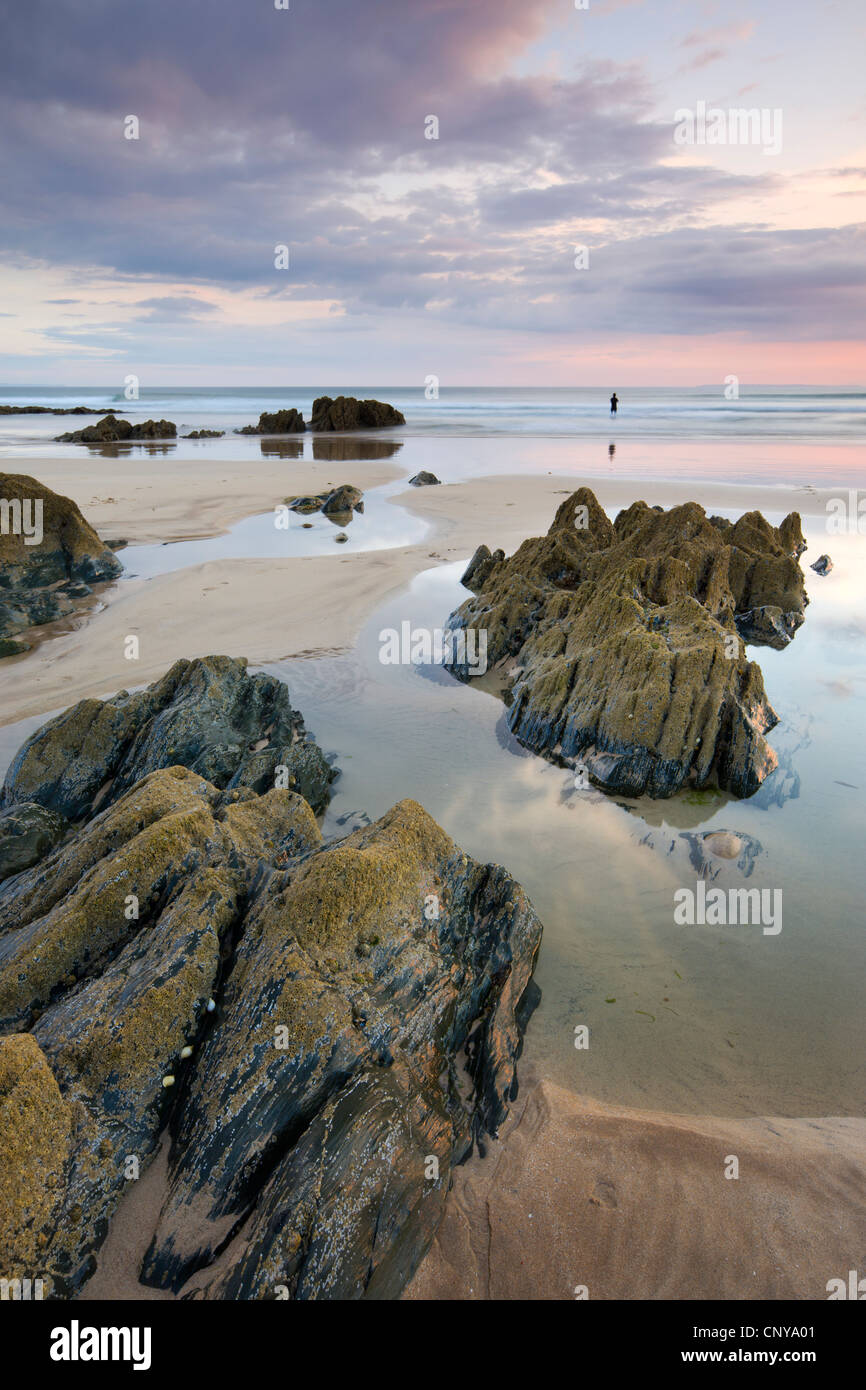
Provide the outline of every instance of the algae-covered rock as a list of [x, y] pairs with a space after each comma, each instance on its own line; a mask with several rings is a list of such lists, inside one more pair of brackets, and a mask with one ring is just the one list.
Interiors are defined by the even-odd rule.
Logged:
[[[542, 929], [521, 889], [502, 869], [468, 860], [416, 803], [404, 801], [374, 824], [295, 862], [251, 905], [219, 1003], [219, 1022], [197, 1053], [174, 1121], [170, 1189], [143, 1271], [145, 1283], [178, 1289], [191, 1274], [212, 1262], [228, 1237], [246, 1218], [242, 1254], [212, 1297], [276, 1298], [275, 1279], [295, 1297], [354, 1297], [402, 1286], [420, 1260], [435, 1228], [451, 1164], [465, 1157], [474, 1140], [497, 1130], [513, 1097], [522, 1014]], [[459, 1059], [465, 1052], [468, 1075], [461, 1075]]]
[[304, 432], [306, 428], [302, 414], [296, 408], [290, 408], [271, 413], [266, 412], [261, 414], [257, 425], [246, 426], [238, 430], [237, 433], [247, 435], [278, 435]]
[[[617, 794], [668, 797], [685, 785], [716, 785], [741, 797], [753, 793], [777, 762], [763, 735], [778, 722], [766, 696], [759, 666], [745, 658], [744, 639], [784, 647], [802, 622], [807, 601], [798, 559], [804, 544], [796, 513], [775, 529], [756, 512], [731, 523], [690, 503], [665, 511], [638, 501], [610, 522], [591, 491], [582, 487], [561, 505], [547, 536], [525, 541], [510, 559], [480, 546], [462, 579], [476, 593], [450, 619], [449, 628], [486, 630], [488, 663], [501, 665], [511, 676], [509, 725], [522, 744], [563, 764], [584, 763], [594, 783]], [[461, 678], [469, 675], [458, 650], [451, 667]]]
[[2, 1280], [21, 1281], [17, 1289], [11, 1288], [3, 1296], [21, 1297], [24, 1281], [30, 1281], [29, 1297], [49, 1297], [55, 1291], [48, 1248], [52, 1235], [62, 1222], [67, 1170], [72, 1151], [75, 1122], [72, 1106], [63, 1097], [49, 1065], [34, 1038], [26, 1033], [0, 1038], [0, 1250], [2, 1254]]
[[313, 402], [310, 427], [313, 431], [332, 432], [372, 428], [388, 428], [405, 424], [405, 416], [389, 404], [373, 400], [362, 400], [352, 397], [339, 396], [335, 399], [323, 395]]
[[41, 1226], [40, 1267], [63, 1297], [75, 1292], [90, 1273], [117, 1199], [151, 1158], [178, 1088], [164, 1085], [167, 1077], [183, 1078], [183, 1049], [196, 1046], [209, 1019], [208, 1001], [219, 992], [220, 977], [255, 884], [279, 865], [318, 846], [321, 838], [308, 802], [292, 791], [224, 793], [184, 767], [153, 772], [36, 867], [0, 889], [0, 1033], [27, 1026], [75, 1122], [73, 1150], [62, 1157], [65, 1186], [62, 1209]]
[[0, 812], [0, 881], [31, 866], [46, 854], [62, 837], [65, 827], [62, 818], [52, 811], [34, 802], [12, 806]]
[[76, 504], [28, 476], [0, 473], [0, 640], [0, 657], [27, 650], [27, 644], [13, 642], [16, 635], [31, 627], [49, 623], [74, 611], [73, 598], [90, 594], [89, 584], [114, 579], [122, 570], [121, 564], [88, 524]]
[[[152, 1159], [166, 1124], [172, 1135], [170, 1187], [141, 1275], [148, 1283], [178, 1290], [196, 1270], [209, 1298], [341, 1298], [397, 1296], [420, 1262], [438, 1225], [451, 1166], [500, 1124], [516, 1091], [516, 1069], [541, 927], [522, 891], [503, 869], [468, 860], [416, 803], [406, 802], [342, 840], [323, 845], [311, 805], [291, 788], [223, 790], [184, 766], [151, 771], [35, 865], [0, 886], [0, 1035], [0, 1137], [0, 1190], [7, 1199], [7, 1260], [12, 1271], [36, 1271], [53, 1297], [73, 1297], [91, 1274], [116, 1204]], [[209, 1268], [243, 1220], [244, 1237]]]
[[172, 422], [162, 419], [158, 421], [151, 419], [135, 424], [127, 420], [119, 420], [111, 413], [93, 425], [85, 427], [81, 430], [65, 433], [58, 437], [55, 442], [65, 442], [98, 444], [116, 442], [133, 442], [141, 440], [175, 438], [177, 433], [176, 425]]
[[71, 820], [81, 820], [116, 800], [139, 779], [157, 768], [183, 764], [223, 789], [246, 785], [258, 792], [278, 784], [279, 768], [289, 767], [288, 779], [301, 777], [318, 810], [328, 803], [328, 785], [336, 775], [318, 751], [306, 751], [303, 717], [291, 707], [287, 689], [277, 678], [263, 674], [248, 676], [245, 659], [214, 656], [191, 661], [179, 660], [162, 679], [136, 694], [123, 691], [106, 701], [86, 699], [47, 723], [26, 741], [11, 763], [2, 792], [2, 805], [33, 800]]

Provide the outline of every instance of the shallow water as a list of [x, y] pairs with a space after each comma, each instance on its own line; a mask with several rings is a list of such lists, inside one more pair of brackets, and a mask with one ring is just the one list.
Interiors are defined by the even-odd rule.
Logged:
[[[325, 824], [326, 834], [343, 834], [363, 813], [374, 819], [402, 797], [413, 796], [476, 858], [501, 862], [525, 886], [546, 928], [537, 977], [544, 996], [527, 1034], [527, 1058], [564, 1087], [614, 1103], [701, 1114], [862, 1114], [864, 923], [861, 881], [866, 763], [862, 736], [866, 690], [866, 536], [829, 536], [820, 521], [806, 519], [810, 547], [803, 561], [812, 605], [788, 650], [753, 649], [781, 724], [769, 735], [781, 765], [751, 800], [687, 796], [664, 802], [618, 803], [594, 791], [575, 790], [573, 775], [525, 752], [509, 734], [501, 700], [476, 684], [462, 685], [441, 669], [381, 665], [379, 634], [385, 628], [440, 627], [466, 595], [458, 580], [466, 560], [421, 574], [406, 592], [373, 615], [350, 655], [289, 660], [268, 668], [284, 678], [310, 729], [343, 770]], [[388, 499], [412, 472], [427, 466], [446, 482], [482, 474], [570, 472], [643, 478], [637, 493], [653, 503], [651, 479], [854, 485], [862, 472], [862, 451], [850, 444], [786, 445], [746, 438], [735, 442], [628, 440], [615, 445], [584, 439], [481, 438], [465, 442], [415, 436], [397, 451], [389, 441], [341, 439], [333, 448], [341, 463], [383, 444], [404, 479], [367, 493], [365, 513], [346, 527], [351, 549], [411, 544], [426, 525]], [[121, 555], [129, 574], [154, 575], [212, 558], [333, 552], [335, 528], [321, 516], [295, 518], [290, 533], [277, 531], [268, 512], [240, 523], [215, 540], [127, 548]], [[699, 873], [720, 885], [782, 889], [784, 926], [777, 936], [757, 927], [685, 927], [673, 922], [673, 892], [696, 884]], [[294, 459], [312, 456], [316, 440], [210, 442], [182, 448], [285, 457], [288, 496]], [[716, 829], [735, 833], [748, 851], [737, 862], [701, 850], [701, 836]], [[49, 716], [0, 729], [2, 769], [25, 736]], [[823, 580], [806, 567], [822, 551], [830, 551], [836, 568]], [[584, 1023], [591, 1029], [588, 1050], [574, 1048], [574, 1029]], [[107, 470], [123, 468], [123, 456], [105, 461]], [[487, 539], [481, 515], [477, 540]]]
[[403, 481], [367, 491], [364, 495], [364, 511], [332, 519], [322, 513], [269, 512], [246, 518], [230, 528], [227, 533], [212, 538], [156, 544], [126, 546], [120, 554], [126, 578], [149, 578], [215, 560], [254, 558], [263, 559], [332, 554], [336, 547], [348, 552], [378, 550], [418, 544], [431, 529], [428, 523], [403, 508], [390, 505], [387, 499], [397, 491], [404, 491]]
[[[324, 826], [327, 834], [344, 834], [361, 812], [375, 818], [404, 796], [413, 796], [476, 858], [503, 863], [526, 888], [546, 928], [537, 976], [544, 997], [528, 1031], [527, 1054], [544, 1074], [566, 1087], [614, 1103], [695, 1113], [816, 1115], [862, 1113], [866, 1018], [861, 1002], [866, 923], [862, 908], [862, 849], [866, 818], [866, 764], [862, 736], [866, 682], [866, 629], [862, 601], [866, 541], [846, 536], [833, 545], [836, 567], [828, 580], [809, 575], [811, 602], [805, 623], [785, 653], [753, 648], [781, 722], [769, 737], [781, 764], [750, 801], [688, 795], [664, 802], [619, 803], [595, 791], [575, 791], [573, 775], [525, 752], [509, 734], [501, 700], [438, 669], [380, 664], [380, 632], [386, 628], [440, 626], [463, 597], [459, 564], [427, 572], [368, 622], [352, 655], [327, 659], [293, 660], [266, 668], [284, 678], [316, 737], [343, 770]], [[766, 936], [760, 926], [677, 926], [673, 919], [673, 890], [697, 884], [692, 854], [695, 837], [714, 830], [734, 831], [752, 850], [744, 866], [706, 854], [707, 868], [719, 885], [782, 889], [782, 931]], [[575, 1049], [574, 1028], [581, 1023], [590, 1027], [590, 1048]]]

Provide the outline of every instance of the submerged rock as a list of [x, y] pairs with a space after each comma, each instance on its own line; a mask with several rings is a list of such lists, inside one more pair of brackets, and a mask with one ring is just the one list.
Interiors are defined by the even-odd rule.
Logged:
[[73, 432], [68, 432], [56, 438], [56, 442], [95, 443], [136, 441], [151, 439], [175, 438], [177, 433], [175, 423], [163, 419], [158, 421], [152, 419], [133, 425], [129, 420], [118, 420], [114, 414], [109, 414], [95, 424]]
[[194, 440], [198, 439], [215, 438], [223, 437], [225, 432], [220, 430], [201, 429], [199, 430], [194, 430], [181, 438]]
[[298, 433], [304, 432], [306, 427], [302, 414], [296, 408], [290, 408], [271, 413], [262, 413], [256, 426], [247, 426], [238, 430], [237, 434], [250, 435], [276, 435]]
[[27, 644], [10, 642], [14, 636], [33, 626], [49, 623], [74, 611], [74, 597], [90, 594], [90, 584], [115, 578], [124, 568], [89, 525], [73, 500], [55, 493], [30, 476], [0, 473], [0, 639], [7, 641], [6, 650], [0, 645], [0, 655], [12, 655], [17, 650], [27, 650]]
[[388, 428], [405, 424], [405, 416], [389, 404], [373, 400], [360, 400], [356, 398], [340, 396], [335, 399], [325, 396], [316, 399], [313, 404], [310, 425], [311, 430], [323, 432], [373, 428]]
[[309, 803], [289, 789], [223, 791], [198, 773], [172, 766], [149, 773], [37, 865], [0, 887], [0, 1034], [0, 1116], [0, 1218], [7, 1271], [41, 1271], [49, 1296], [72, 1297], [86, 1282], [120, 1196], [150, 1161], [166, 1123], [171, 1131], [170, 1186], [141, 1275], [151, 1285], [178, 1290], [198, 1270], [199, 1297], [244, 1299], [393, 1297], [412, 1276], [436, 1231], [452, 1166], [500, 1125], [514, 1096], [522, 1030], [535, 995], [530, 980], [542, 929], [524, 893], [502, 868], [469, 860], [416, 803], [406, 802], [342, 840], [323, 844]]
[[[507, 721], [518, 739], [531, 749], [569, 766], [580, 760], [594, 783], [617, 794], [668, 797], [687, 785], [720, 787], [742, 797], [754, 792], [778, 761], [763, 736], [778, 722], [766, 696], [759, 666], [746, 659], [741, 638], [784, 647], [802, 622], [807, 599], [797, 558], [803, 547], [799, 516], [792, 514], [776, 529], [754, 511], [731, 523], [690, 502], [666, 512], [637, 501], [611, 523], [590, 490], [582, 487], [562, 504], [546, 537], [525, 541], [510, 559], [480, 546], [462, 580], [476, 592], [449, 620], [449, 628], [486, 630], [488, 663], [501, 665], [512, 677]], [[466, 679], [469, 670], [452, 661], [454, 673]]]
[[316, 745], [306, 741], [302, 716], [290, 706], [287, 688], [277, 678], [263, 674], [248, 676], [245, 659], [214, 656], [192, 661], [179, 660], [159, 682], [131, 695], [124, 690], [105, 702], [87, 698], [47, 723], [29, 737], [11, 762], [0, 799], [2, 806], [33, 800], [72, 821], [85, 819], [115, 801], [142, 777], [155, 769], [182, 764], [223, 789], [245, 787], [257, 793], [279, 784], [290, 788], [303, 781], [308, 800], [317, 812], [323, 811], [329, 799], [329, 786], [336, 775]]

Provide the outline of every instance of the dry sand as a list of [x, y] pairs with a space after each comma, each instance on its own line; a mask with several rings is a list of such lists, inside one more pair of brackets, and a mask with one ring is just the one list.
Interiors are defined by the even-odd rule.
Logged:
[[[474, 1159], [457, 1171], [438, 1236], [403, 1298], [569, 1300], [577, 1298], [682, 1300], [827, 1299], [827, 1281], [866, 1268], [866, 1119], [701, 1119], [603, 1106], [541, 1081], [522, 1093], [502, 1134], [483, 1160]], [[739, 1160], [739, 1179], [724, 1177], [731, 1155]]]

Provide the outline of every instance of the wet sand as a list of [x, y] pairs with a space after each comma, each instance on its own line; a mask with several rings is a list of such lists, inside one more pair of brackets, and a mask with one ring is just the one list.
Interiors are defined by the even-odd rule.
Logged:
[[[545, 1081], [527, 1085], [525, 1072], [522, 1092], [500, 1139], [482, 1160], [473, 1160], [457, 1171], [444, 1218], [430, 1252], [404, 1295], [404, 1299], [653, 1300], [827, 1299], [827, 1282], [863, 1268], [866, 1251], [866, 1192], [862, 1178], [866, 1153], [866, 1120], [846, 1118], [720, 1120], [614, 1108], [572, 1095]], [[737, 1159], [739, 1178], [725, 1177]]]

